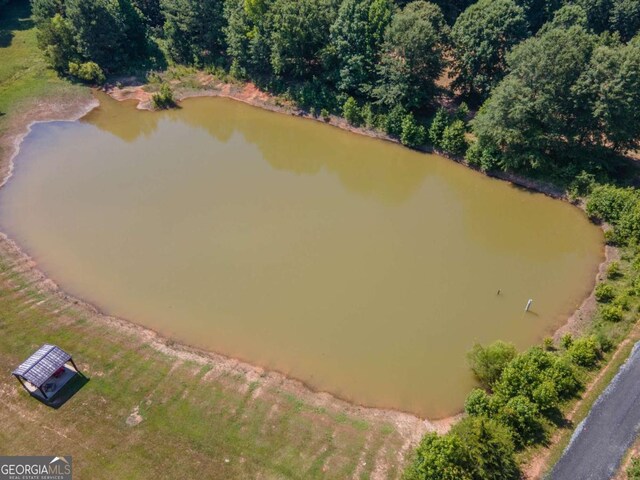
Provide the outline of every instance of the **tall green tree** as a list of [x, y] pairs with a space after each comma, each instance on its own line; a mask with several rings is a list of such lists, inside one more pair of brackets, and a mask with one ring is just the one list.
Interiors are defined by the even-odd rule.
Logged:
[[344, 0], [340, 6], [337, 17], [331, 28], [331, 46], [334, 50], [337, 58], [338, 82], [337, 84], [339, 91], [355, 95], [366, 95], [370, 93], [376, 78], [375, 67], [379, 59], [381, 46], [384, 36], [384, 32], [391, 20], [393, 4], [389, 0]]
[[577, 25], [568, 29], [559, 28], [547, 31], [541, 35], [524, 41], [508, 55], [508, 64], [511, 71], [495, 89], [473, 122], [474, 131], [482, 148], [499, 152], [499, 164], [504, 169], [537, 168], [547, 165], [552, 158], [556, 161], [569, 160], [576, 152], [576, 147], [588, 138], [592, 123], [591, 115], [586, 105], [576, 103], [575, 86], [588, 65], [593, 51], [597, 43], [597, 38]]
[[66, 0], [66, 17], [69, 21], [74, 34], [77, 49], [82, 61], [93, 61], [106, 70], [116, 70], [129, 62], [141, 58], [146, 50], [146, 28], [141, 12], [128, 0]]
[[504, 76], [506, 65], [506, 53], [514, 46], [528, 36], [528, 26], [524, 11], [512, 0], [479, 0], [460, 15], [451, 31], [451, 39], [453, 60], [454, 88], [458, 89], [465, 95], [476, 96], [484, 100], [490, 92]]
[[223, 27], [224, 23], [223, 10], [223, 0], [161, 0], [161, 11], [165, 18], [164, 30], [170, 55], [175, 61], [188, 64], [207, 64], [216, 62], [221, 56], [224, 51]]
[[275, 74], [282, 77], [288, 76], [300, 79], [309, 78], [322, 70], [322, 53], [330, 38], [330, 28], [335, 18], [337, 11], [335, 3], [330, 0], [275, 0], [270, 10], [269, 19], [270, 44], [271, 48], [271, 64]]
[[269, 3], [265, 0], [225, 0], [224, 5], [224, 16], [226, 24], [223, 28], [226, 46], [226, 52], [231, 61], [231, 70], [233, 74], [241, 77], [251, 74], [255, 76], [263, 76], [271, 73], [269, 36], [266, 19], [269, 7]]
[[445, 66], [444, 52], [448, 39], [448, 27], [438, 6], [421, 0], [417, 0], [406, 5], [404, 9], [395, 14], [385, 33], [382, 57], [378, 69], [380, 79], [374, 93], [379, 103], [388, 107], [398, 104], [409, 110], [416, 110], [426, 107], [432, 102], [437, 90], [435, 83], [442, 73]]

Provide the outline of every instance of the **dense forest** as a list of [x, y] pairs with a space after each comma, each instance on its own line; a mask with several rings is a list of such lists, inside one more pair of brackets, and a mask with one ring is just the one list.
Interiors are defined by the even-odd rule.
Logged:
[[[39, 30], [39, 42], [51, 66], [62, 74], [99, 84], [105, 77], [127, 71], [162, 69], [169, 63], [224, 70], [235, 78], [250, 80], [270, 92], [285, 95], [313, 114], [339, 114], [354, 124], [382, 130], [412, 147], [429, 143], [485, 170], [497, 169], [539, 172], [570, 180], [584, 170], [606, 176], [610, 158], [638, 148], [640, 132], [640, 40], [640, 3], [636, 0], [478, 0], [393, 1], [389, 0], [33, 0], [33, 14]], [[444, 98], [455, 99], [443, 110]]]
[[[122, 73], [159, 71], [172, 64], [192, 66], [252, 81], [271, 93], [288, 97], [310, 113], [322, 117], [337, 113], [353, 124], [381, 130], [413, 148], [429, 144], [483, 170], [505, 170], [562, 183], [574, 196], [587, 197], [586, 212], [592, 219], [609, 223], [608, 242], [636, 246], [640, 240], [640, 192], [617, 185], [626, 181], [618, 169], [640, 146], [640, 0], [421, 0], [414, 1], [388, 0], [31, 0], [41, 48], [52, 67], [62, 75], [95, 84]], [[502, 342], [472, 350], [469, 361], [482, 387], [473, 391], [466, 400], [466, 416], [446, 436], [426, 435], [405, 475], [409, 479], [519, 479], [516, 453], [547, 440], [546, 426], [561, 418], [560, 406], [582, 389], [585, 371], [595, 368], [612, 343], [605, 333], [574, 339], [567, 336], [559, 347], [550, 342], [522, 353]], [[640, 296], [639, 276], [621, 294], [608, 285], [596, 290], [601, 325], [619, 324], [627, 315], [629, 298]]]

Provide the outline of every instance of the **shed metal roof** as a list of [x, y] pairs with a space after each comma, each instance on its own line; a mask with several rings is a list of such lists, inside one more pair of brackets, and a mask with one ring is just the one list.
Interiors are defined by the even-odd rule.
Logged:
[[40, 387], [62, 366], [71, 359], [71, 355], [55, 345], [45, 344], [13, 371], [13, 375], [18, 375], [28, 381], [36, 387]]

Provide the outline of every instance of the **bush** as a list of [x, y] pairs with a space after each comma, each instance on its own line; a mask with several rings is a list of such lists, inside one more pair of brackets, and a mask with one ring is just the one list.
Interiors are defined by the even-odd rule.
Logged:
[[416, 122], [413, 114], [409, 113], [403, 118], [401, 135], [400, 136], [400, 140], [403, 145], [410, 147], [417, 147], [424, 144], [426, 133], [424, 127]]
[[620, 269], [619, 262], [615, 261], [608, 266], [607, 271], [607, 278], [612, 279], [616, 279], [622, 276]]
[[351, 124], [355, 126], [359, 126], [362, 122], [362, 118], [360, 109], [357, 102], [353, 97], [349, 97], [344, 104], [342, 110], [343, 115], [346, 120]]
[[89, 61], [84, 63], [79, 64], [74, 62], [69, 62], [69, 73], [70, 75], [88, 83], [100, 85], [104, 83], [106, 79], [102, 70], [97, 63]]
[[551, 337], [545, 337], [543, 340], [543, 349], [546, 351], [552, 351], [555, 349], [554, 344], [553, 338]]
[[442, 137], [441, 146], [444, 150], [449, 152], [454, 155], [464, 155], [468, 147], [468, 143], [465, 137], [466, 128], [464, 122], [460, 120], [455, 120], [445, 128]]
[[444, 108], [440, 108], [437, 112], [432, 121], [428, 133], [428, 137], [433, 146], [437, 148], [442, 148], [442, 143], [444, 132], [446, 128], [450, 122], [450, 118], [448, 112]]
[[329, 122], [330, 120], [330, 115], [329, 111], [325, 108], [322, 108], [320, 111], [320, 115], [325, 122]]
[[484, 416], [491, 417], [493, 412], [492, 404], [492, 400], [489, 394], [485, 390], [478, 388], [474, 388], [467, 397], [465, 403], [465, 411], [468, 415], [475, 416]]
[[572, 361], [576, 364], [583, 367], [590, 368], [595, 367], [601, 357], [601, 351], [600, 346], [595, 336], [587, 337], [581, 338], [575, 341], [568, 350], [568, 354]]
[[607, 305], [602, 308], [601, 313], [602, 319], [608, 322], [618, 322], [622, 320], [623, 316], [623, 310], [620, 306], [616, 305]]
[[451, 434], [458, 436], [469, 451], [474, 463], [472, 474], [472, 479], [495, 480], [514, 480], [521, 477], [514, 457], [514, 445], [511, 433], [507, 427], [494, 420], [481, 417], [466, 417], [452, 428]]
[[626, 472], [628, 480], [640, 480], [640, 457], [636, 457], [632, 459], [630, 464]]
[[370, 103], [366, 103], [362, 108], [361, 113], [362, 119], [364, 123], [367, 128], [372, 128], [376, 126], [376, 116], [374, 112]]
[[423, 437], [417, 448], [414, 460], [407, 469], [404, 475], [404, 480], [473, 480], [474, 461], [469, 450], [457, 435], [451, 434], [440, 436], [434, 433], [429, 433]]
[[596, 286], [595, 291], [595, 297], [597, 301], [603, 303], [607, 303], [611, 301], [615, 296], [615, 292], [613, 288], [610, 284], [601, 283]]
[[479, 344], [474, 345], [472, 349], [467, 356], [471, 369], [478, 380], [485, 388], [492, 389], [495, 383], [499, 380], [502, 373], [506, 367], [516, 356], [517, 352], [514, 345], [500, 341], [497, 341], [485, 347]]
[[566, 333], [561, 339], [561, 343], [562, 347], [566, 350], [570, 348], [570, 347], [573, 343], [573, 337], [570, 333]]
[[591, 193], [595, 185], [595, 177], [592, 173], [588, 173], [583, 170], [575, 177], [569, 186], [568, 191], [570, 197], [573, 198], [583, 197]]
[[542, 422], [542, 418], [536, 405], [525, 396], [519, 395], [509, 399], [501, 409], [496, 418], [501, 423], [507, 426], [514, 434], [514, 439], [516, 446], [520, 448], [541, 441], [544, 437], [544, 431]]
[[605, 221], [616, 225], [622, 217], [624, 212], [633, 208], [638, 201], [638, 195], [633, 189], [629, 188], [624, 189], [609, 185], [601, 185], [594, 188], [587, 201], [585, 209], [588, 216], [593, 219]]
[[482, 147], [479, 141], [474, 141], [469, 147], [465, 155], [465, 158], [470, 165], [478, 167], [483, 171], [487, 171], [495, 169], [499, 167], [499, 155], [491, 149]]
[[402, 124], [407, 112], [401, 105], [397, 105], [386, 115], [384, 128], [386, 132], [390, 135], [398, 137], [402, 134]]
[[152, 94], [152, 102], [155, 109], [165, 109], [174, 107], [176, 105], [172, 89], [167, 83], [163, 83], [160, 88], [159, 92]]

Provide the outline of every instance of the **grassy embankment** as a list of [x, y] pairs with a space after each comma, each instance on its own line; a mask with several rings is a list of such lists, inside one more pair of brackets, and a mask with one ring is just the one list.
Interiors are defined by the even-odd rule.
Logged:
[[[157, 342], [135, 330], [114, 327], [80, 305], [68, 302], [61, 294], [44, 290], [35, 280], [29, 264], [8, 249], [6, 242], [0, 242], [0, 401], [0, 454], [74, 454], [74, 478], [326, 478], [371, 478], [377, 472], [390, 478], [398, 477], [402, 468], [398, 454], [407, 440], [409, 428], [402, 434], [388, 418], [366, 415], [321, 396], [313, 399], [292, 393], [268, 375], [251, 378], [240, 368], [236, 371], [217, 367], [216, 361], [179, 357], [158, 347]], [[88, 96], [88, 90], [61, 80], [46, 68], [36, 45], [35, 33], [24, 2], [0, 12], [0, 138], [5, 140], [37, 112], [43, 119], [48, 115], [42, 106], [63, 106]], [[43, 342], [53, 342], [72, 352], [90, 381], [59, 410], [54, 410], [29, 397], [9, 374], [14, 367]], [[6, 161], [7, 143], [0, 146], [0, 158]]]

